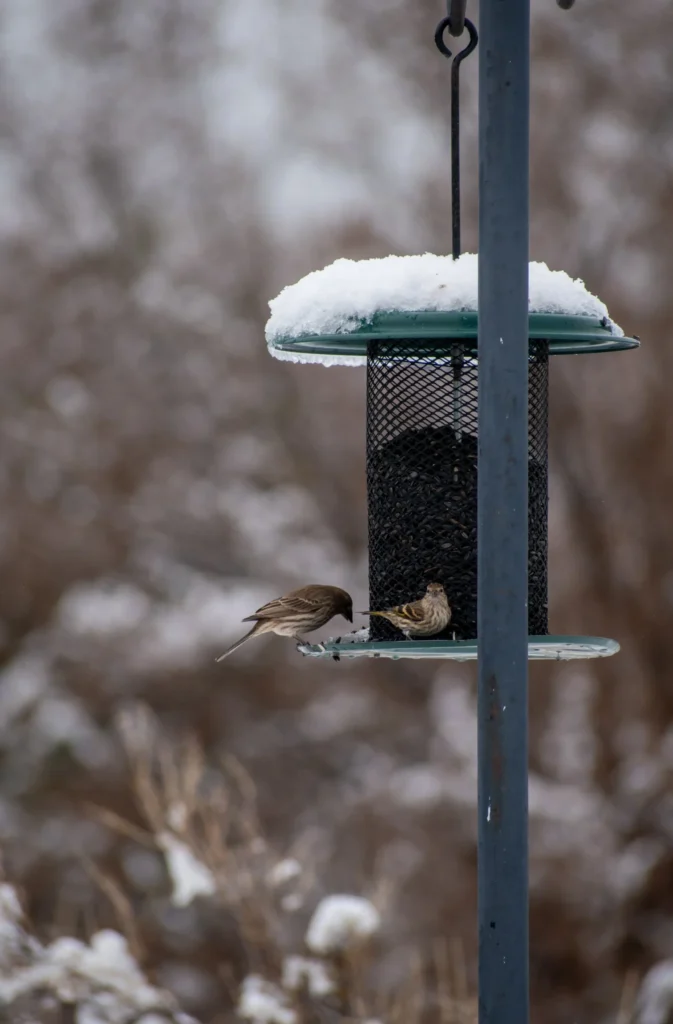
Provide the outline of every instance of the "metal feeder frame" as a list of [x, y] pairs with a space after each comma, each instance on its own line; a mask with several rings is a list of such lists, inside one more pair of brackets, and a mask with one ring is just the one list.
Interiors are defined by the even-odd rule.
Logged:
[[[350, 333], [308, 334], [278, 339], [272, 344], [279, 350], [300, 355], [367, 358], [368, 439], [367, 452], [370, 550], [370, 591], [372, 606], [379, 609], [421, 596], [425, 584], [435, 579], [443, 583], [454, 609], [454, 619], [446, 637], [426, 640], [406, 640], [384, 620], [371, 619], [369, 642], [342, 640], [301, 646], [301, 653], [315, 658], [356, 657], [475, 660], [477, 656], [476, 621], [477, 573], [476, 545], [469, 543], [458, 570], [452, 562], [453, 539], [436, 523], [423, 551], [424, 564], [411, 565], [415, 528], [422, 533], [424, 492], [412, 492], [398, 524], [400, 552], [407, 552], [406, 572], [391, 575], [391, 551], [397, 551], [395, 538], [390, 535], [404, 470], [385, 489], [380, 485], [379, 456], [387, 445], [398, 445], [393, 462], [399, 464], [400, 438], [409, 437], [407, 467], [423, 468], [422, 479], [432, 484], [437, 454], [426, 454], [427, 431], [448, 431], [470, 439], [474, 472], [469, 481], [469, 529], [476, 538], [478, 316], [476, 312], [382, 312]], [[563, 660], [611, 656], [619, 650], [619, 643], [609, 638], [547, 635], [547, 476], [548, 355], [613, 352], [639, 347], [639, 339], [615, 335], [607, 318], [548, 313], [531, 313], [528, 320], [529, 352], [529, 622], [535, 629], [528, 639], [529, 660]], [[473, 634], [456, 638], [456, 611], [463, 603]], [[431, 499], [447, 506], [447, 518], [453, 517], [449, 496], [437, 495], [446, 479], [436, 480]], [[386, 539], [386, 552], [377, 556], [376, 547], [378, 536]], [[453, 576], [457, 572], [467, 593], [457, 593]]]

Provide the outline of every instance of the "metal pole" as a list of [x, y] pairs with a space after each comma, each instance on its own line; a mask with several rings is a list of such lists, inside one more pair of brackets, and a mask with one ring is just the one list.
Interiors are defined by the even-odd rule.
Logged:
[[479, 645], [478, 734], [479, 785], [478, 790], [479, 1024], [527, 1024], [529, 1015], [528, 948], [527, 667], [527, 502], [528, 320], [529, 0], [480, 0], [479, 180], [480, 184], [479, 246], [479, 461], [478, 490], [478, 641]]

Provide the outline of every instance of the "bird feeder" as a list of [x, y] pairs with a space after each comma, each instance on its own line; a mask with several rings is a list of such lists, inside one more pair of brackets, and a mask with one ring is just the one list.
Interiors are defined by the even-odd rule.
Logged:
[[[293, 361], [366, 367], [366, 459], [368, 505], [370, 609], [383, 609], [422, 597], [428, 582], [442, 582], [452, 609], [452, 620], [446, 632], [428, 640], [407, 640], [384, 619], [371, 618], [369, 637], [306, 646], [302, 652], [315, 656], [476, 659], [477, 653], [477, 478], [479, 470], [477, 304], [477, 256], [466, 254], [456, 260], [428, 255], [360, 261], [342, 260], [284, 290], [273, 303], [266, 335], [271, 355]], [[563, 272], [552, 272], [543, 264], [531, 264], [528, 377], [528, 650], [530, 659], [563, 659], [608, 656], [619, 650], [618, 642], [607, 638], [550, 635], [548, 619], [548, 386], [550, 355], [610, 353], [639, 346], [610, 320], [603, 303]]]

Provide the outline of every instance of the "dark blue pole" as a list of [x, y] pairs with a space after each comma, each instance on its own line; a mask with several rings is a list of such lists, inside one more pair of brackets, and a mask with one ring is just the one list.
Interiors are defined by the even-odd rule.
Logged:
[[479, 781], [478, 790], [479, 1024], [527, 1024], [529, 1017], [528, 948], [527, 673], [527, 462], [529, 143], [529, 0], [480, 0], [479, 197], [479, 461], [478, 494], [478, 637], [479, 641], [478, 736]]

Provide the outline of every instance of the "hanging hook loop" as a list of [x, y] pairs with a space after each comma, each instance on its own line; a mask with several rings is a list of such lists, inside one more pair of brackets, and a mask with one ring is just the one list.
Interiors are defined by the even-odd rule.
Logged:
[[[438, 24], [434, 37], [437, 48], [444, 57], [451, 58], [453, 54], [444, 41], [444, 33], [448, 28], [450, 35], [459, 35], [452, 31], [452, 22], [450, 17], [446, 17]], [[459, 63], [472, 53], [476, 47], [478, 42], [478, 34], [475, 26], [469, 19], [464, 18], [464, 27], [467, 28], [470, 39], [466, 47], [455, 55], [454, 64]]]
[[[440, 22], [435, 33], [435, 43], [439, 51], [447, 58], [453, 57], [451, 69], [451, 196], [452, 218], [452, 258], [457, 259], [461, 251], [460, 183], [460, 143], [459, 74], [461, 62], [474, 51], [478, 43], [477, 29], [469, 19], [464, 18], [464, 25], [469, 35], [469, 43], [454, 56], [444, 41], [444, 34], [447, 27], [453, 35], [451, 18], [447, 17]], [[451, 4], [454, 0], [448, 0]]]

